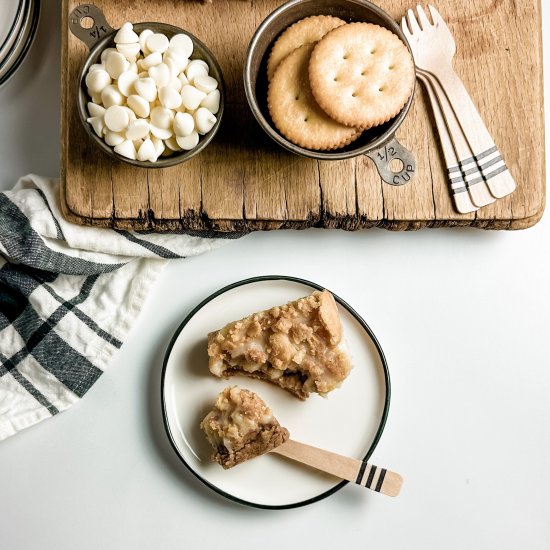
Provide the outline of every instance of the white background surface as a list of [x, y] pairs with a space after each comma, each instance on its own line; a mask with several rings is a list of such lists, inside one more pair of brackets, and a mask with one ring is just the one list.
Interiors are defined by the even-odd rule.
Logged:
[[[318, 231], [257, 233], [202, 257], [171, 262], [150, 297], [129, 339], [108, 371], [77, 406], [0, 444], [0, 547], [4, 550], [61, 549], [237, 548], [243, 543], [249, 548], [314, 547], [320, 549], [366, 547], [380, 549], [550, 549], [550, 362], [548, 342], [550, 325], [550, 219], [548, 215], [535, 228], [521, 232], [485, 232], [477, 230], [425, 230], [414, 233]], [[249, 509], [230, 503], [201, 485], [182, 466], [169, 446], [162, 424], [159, 399], [160, 365], [168, 340], [182, 318], [201, 300], [223, 285], [252, 275], [282, 273], [308, 278], [328, 287], [353, 304], [372, 326], [387, 353], [392, 379], [392, 402], [387, 426], [372, 461], [403, 473], [406, 481], [400, 498], [391, 499], [349, 486], [327, 500], [305, 508], [278, 512]], [[0, 188], [10, 188], [18, 176], [31, 172], [56, 176], [59, 170], [59, 2], [46, 0], [38, 36], [29, 58], [9, 84], [0, 90]], [[547, 33], [550, 8], [544, 7]]]

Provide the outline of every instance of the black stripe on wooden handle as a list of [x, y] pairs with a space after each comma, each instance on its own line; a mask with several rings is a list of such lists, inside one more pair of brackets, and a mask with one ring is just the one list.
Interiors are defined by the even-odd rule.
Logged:
[[487, 174], [484, 178], [487, 181], [502, 173], [507, 171], [508, 169], [506, 165], [503, 166], [497, 169], [492, 172]]
[[494, 146], [477, 155], [469, 157], [465, 159], [459, 161], [459, 165], [462, 169], [469, 164], [475, 162], [479, 165], [480, 161], [490, 155], [494, 153], [498, 150], [496, 146]]
[[[386, 469], [382, 468], [378, 468], [377, 466], [362, 462], [361, 466], [360, 466], [356, 480], [356, 483], [365, 487], [373, 490], [377, 492], [380, 492], [382, 488], [387, 471]], [[375, 487], [372, 486], [376, 475], [377, 471], [379, 471], [379, 475]], [[363, 478], [365, 474], [367, 467], [369, 468], [368, 474], [364, 483], [363, 482]]]
[[479, 162], [480, 161], [484, 158], [498, 151], [497, 147], [495, 146], [494, 146], [475, 156], [475, 160]]
[[382, 487], [387, 470], [385, 469], [381, 469], [380, 475], [378, 479], [378, 481], [374, 490], [379, 493]]
[[366, 468], [368, 464], [367, 462], [363, 461], [359, 469], [357, 477], [355, 483], [360, 485]]
[[367, 479], [365, 483], [365, 487], [370, 488], [375, 474], [377, 470], [377, 467], [373, 465], [372, 464], [367, 478]]

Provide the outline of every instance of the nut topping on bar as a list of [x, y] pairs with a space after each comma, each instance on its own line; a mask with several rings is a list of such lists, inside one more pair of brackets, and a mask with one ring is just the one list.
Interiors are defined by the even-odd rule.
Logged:
[[218, 462], [224, 469], [228, 469], [240, 463], [270, 451], [288, 440], [290, 434], [286, 428], [281, 427], [271, 411], [259, 396], [250, 391], [233, 386], [223, 390], [218, 396], [213, 409], [204, 419], [200, 426], [206, 434], [208, 439], [215, 451], [211, 460]]
[[315, 292], [307, 297], [251, 315], [241, 320], [229, 324], [220, 330], [208, 335], [209, 370], [216, 376], [228, 378], [236, 373], [269, 381], [288, 391], [300, 399], [306, 399], [312, 393], [325, 394], [338, 387], [348, 375], [351, 368], [350, 358], [342, 348], [342, 327], [336, 304], [332, 295], [327, 290]]

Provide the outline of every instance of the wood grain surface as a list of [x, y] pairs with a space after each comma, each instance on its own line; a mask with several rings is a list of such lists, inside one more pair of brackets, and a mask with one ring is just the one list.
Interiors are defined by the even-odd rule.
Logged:
[[[417, 172], [414, 180], [401, 188], [383, 184], [372, 162], [365, 157], [335, 162], [304, 159], [281, 150], [263, 133], [246, 104], [241, 76], [248, 42], [261, 21], [282, 2], [278, 0], [215, 0], [211, 4], [185, 0], [95, 0], [115, 29], [127, 20], [168, 22], [191, 31], [210, 47], [222, 67], [226, 82], [228, 102], [219, 134], [205, 151], [185, 164], [162, 170], [145, 170], [113, 161], [94, 145], [81, 126], [76, 109], [77, 74], [87, 54], [87, 48], [68, 31], [68, 14], [80, 1], [62, 0], [62, 205], [66, 218], [76, 223], [127, 229], [172, 230], [176, 229], [259, 230], [317, 227], [353, 230], [375, 226], [395, 230], [408, 230], [426, 227], [470, 226], [487, 229], [521, 229], [533, 226], [543, 215], [545, 197], [544, 130], [541, 19], [540, 0], [445, 0], [436, 6], [447, 21], [457, 43], [456, 66], [518, 185], [515, 193], [471, 214], [459, 214], [452, 205], [436, 130], [425, 90], [418, 85], [412, 109], [396, 137], [417, 156]], [[410, 0], [384, 0], [377, 3], [399, 21], [413, 4]]]

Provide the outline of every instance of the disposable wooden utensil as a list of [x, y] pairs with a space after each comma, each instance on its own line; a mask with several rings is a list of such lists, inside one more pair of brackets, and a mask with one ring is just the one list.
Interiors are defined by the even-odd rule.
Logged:
[[445, 121], [457, 158], [457, 162], [451, 167], [450, 171], [462, 178], [466, 183], [467, 188], [473, 204], [478, 207], [482, 207], [495, 202], [495, 198], [492, 194], [478, 166], [473, 160], [473, 153], [463, 133], [462, 129], [445, 93], [437, 79], [430, 73], [423, 71], [417, 69], [417, 75], [422, 75], [429, 81], [430, 85]]
[[462, 81], [453, 68], [453, 58], [456, 52], [456, 44], [450, 31], [440, 14], [433, 6], [429, 5], [433, 23], [429, 19], [421, 6], [417, 6], [418, 20], [413, 10], [408, 10], [407, 17], [402, 19], [402, 28], [410, 44], [418, 68], [435, 76], [439, 82], [447, 96], [473, 154], [470, 158], [461, 158], [460, 163], [463, 173], [473, 170], [478, 166], [494, 198], [501, 198], [515, 191], [516, 184]]
[[314, 468], [328, 473], [345, 480], [350, 481], [374, 491], [390, 496], [398, 496], [403, 482], [402, 476], [389, 470], [375, 466], [367, 462], [343, 456], [292, 440], [288, 440], [283, 444], [273, 449], [270, 453], [276, 453]]
[[[433, 112], [434, 118], [438, 132], [448, 174], [450, 188], [457, 211], [461, 213], [469, 213], [479, 209], [473, 202], [475, 193], [475, 189], [481, 185], [485, 185], [484, 194], [488, 192], [486, 188], [485, 183], [481, 182], [472, 186], [472, 196], [471, 198], [467, 184], [460, 170], [453, 140], [450, 130], [444, 116], [439, 102], [432, 84], [428, 76], [421, 72], [417, 72], [417, 77], [424, 85], [428, 93]], [[460, 131], [461, 139], [464, 139]]]

